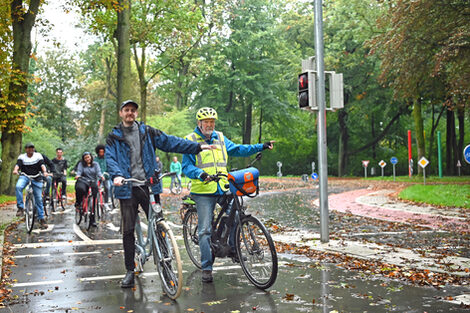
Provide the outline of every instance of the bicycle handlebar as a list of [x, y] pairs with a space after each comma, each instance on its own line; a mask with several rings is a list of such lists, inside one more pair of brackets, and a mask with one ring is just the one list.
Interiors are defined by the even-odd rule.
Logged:
[[[124, 183], [134, 182], [142, 184], [151, 185], [158, 184], [162, 179], [163, 178], [167, 176], [175, 176], [176, 174], [176, 172], [168, 172], [161, 174], [158, 173], [160, 172], [156, 172], [155, 175], [145, 180], [139, 180], [135, 178], [126, 178], [123, 180], [123, 184]], [[157, 177], [156, 175], [160, 175]]]

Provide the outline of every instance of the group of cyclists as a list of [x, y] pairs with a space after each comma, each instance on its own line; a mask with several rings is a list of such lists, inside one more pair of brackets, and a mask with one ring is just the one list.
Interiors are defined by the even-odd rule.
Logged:
[[[215, 206], [226, 191], [227, 180], [211, 181], [210, 177], [218, 172], [227, 173], [228, 156], [246, 157], [266, 149], [273, 149], [273, 141], [250, 145], [235, 144], [220, 132], [215, 130], [215, 123], [218, 118], [217, 112], [212, 108], [205, 107], [198, 110], [196, 114], [197, 125], [192, 133], [183, 138], [170, 135], [136, 120], [139, 106], [135, 101], [127, 100], [120, 105], [119, 114], [122, 122], [113, 128], [107, 137], [106, 144], [96, 147], [96, 159], [88, 152], [84, 152], [76, 170], [76, 199], [75, 206], [79, 207], [84, 194], [90, 185], [93, 191], [93, 197], [96, 198], [97, 188], [96, 183], [97, 179], [103, 179], [108, 190], [112, 181], [114, 188], [114, 197], [120, 200], [124, 254], [124, 262], [126, 273], [121, 283], [122, 288], [134, 288], [135, 225], [139, 205], [148, 217], [149, 203], [149, 189], [138, 183], [124, 183], [125, 179], [133, 178], [143, 181], [150, 179], [161, 166], [157, 161], [156, 150], [183, 154], [182, 164], [174, 160], [172, 169], [183, 172], [191, 181], [191, 195], [195, 202], [198, 216], [198, 231], [202, 270], [202, 282], [209, 283], [213, 281], [212, 272], [213, 260], [210, 243], [211, 233], [211, 223]], [[35, 174], [40, 171], [46, 175], [43, 156], [34, 151], [34, 145], [26, 144], [26, 154], [20, 155], [14, 172], [18, 175], [18, 170], [28, 174]], [[16, 189], [18, 213], [22, 214], [23, 204], [22, 190], [25, 186], [26, 177], [20, 176]], [[162, 184], [151, 185], [151, 190], [157, 202], [162, 191]], [[41, 228], [45, 225], [42, 202], [36, 201]], [[36, 181], [32, 184], [38, 191], [37, 195], [40, 200], [42, 186], [42, 182]], [[61, 175], [66, 176], [66, 160], [59, 168]], [[52, 164], [60, 164], [56, 160], [63, 160], [57, 155]], [[105, 171], [110, 175], [105, 177]], [[177, 179], [181, 182], [179, 174]]]

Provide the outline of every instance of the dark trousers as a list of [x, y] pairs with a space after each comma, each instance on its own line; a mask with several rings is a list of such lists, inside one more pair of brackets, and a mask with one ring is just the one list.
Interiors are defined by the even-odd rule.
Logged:
[[[124, 258], [126, 270], [134, 270], [135, 266], [134, 260], [135, 256], [135, 237], [134, 233], [136, 220], [138, 212], [138, 206], [140, 205], [148, 219], [149, 205], [149, 191], [147, 187], [144, 186], [140, 187], [132, 187], [132, 195], [131, 199], [120, 199], [123, 238]], [[159, 195], [155, 195], [156, 202], [160, 203]]]
[[98, 190], [97, 184], [96, 180], [95, 182], [87, 182], [81, 179], [78, 179], [75, 185], [76, 197], [76, 208], [77, 206], [81, 206], [83, 198], [87, 195], [88, 189], [91, 183], [91, 185], [93, 198], [93, 202], [95, 205], [96, 201], [96, 198]]
[[58, 185], [60, 181], [62, 184], [62, 196], [65, 196], [66, 194], [67, 180], [65, 175], [61, 175], [63, 176], [54, 176], [53, 179], [53, 183], [57, 182], [57, 186]]

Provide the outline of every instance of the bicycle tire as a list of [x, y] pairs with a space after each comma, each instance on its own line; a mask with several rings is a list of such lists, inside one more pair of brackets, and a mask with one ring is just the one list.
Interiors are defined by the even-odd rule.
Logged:
[[278, 270], [278, 262], [277, 255], [271, 235], [260, 220], [253, 216], [248, 216], [242, 219], [241, 223], [237, 225], [235, 243], [239, 261], [243, 271], [249, 280], [257, 287], [264, 290], [272, 286], [276, 281]]
[[63, 212], [65, 209], [65, 205], [64, 200], [62, 194], [62, 188], [63, 187], [59, 188], [57, 194], [58, 192], [58, 198], [57, 198]]
[[[181, 294], [183, 282], [182, 265], [177, 243], [172, 231], [165, 221], [161, 221], [156, 224], [154, 231], [154, 239], [158, 240], [158, 247], [154, 240], [153, 245], [154, 262], [156, 263], [158, 272], [162, 282], [162, 288], [169, 298], [176, 299]], [[163, 256], [162, 259], [158, 256]], [[161, 251], [157, 251], [158, 248]]]
[[51, 212], [55, 212], [55, 210], [57, 206], [57, 193], [56, 188], [52, 188], [52, 190], [50, 199], [50, 204]]
[[202, 268], [201, 263], [201, 255], [199, 246], [198, 231], [198, 218], [196, 208], [193, 207], [187, 210], [184, 215], [183, 222], [183, 236], [186, 250], [190, 259], [197, 268], [200, 269]]
[[114, 193], [114, 187], [111, 187], [112, 191], [111, 189], [110, 194], [112, 204], [112, 208], [115, 209], [119, 207], [119, 199], [115, 198]]
[[87, 210], [85, 218], [86, 228], [89, 231], [92, 225], [92, 221], [91, 223], [92, 218], [91, 218], [95, 211], [93, 205], [93, 196], [92, 198], [91, 196], [87, 198], [87, 204], [88, 202]]
[[25, 218], [26, 230], [29, 235], [32, 231], [34, 225], [35, 219], [34, 201], [33, 197], [29, 194], [27, 194], [25, 200], [24, 206]]

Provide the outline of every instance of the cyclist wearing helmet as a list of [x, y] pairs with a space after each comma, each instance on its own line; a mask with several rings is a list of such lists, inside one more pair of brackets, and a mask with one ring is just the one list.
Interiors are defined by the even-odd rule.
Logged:
[[[14, 168], [13, 173], [15, 175], [20, 175], [19, 171], [28, 175], [34, 176], [41, 172], [42, 172], [44, 177], [46, 176], [46, 168], [44, 164], [44, 159], [40, 153], [35, 152], [34, 144], [28, 142], [25, 146], [25, 153], [20, 155]], [[43, 177], [39, 177], [31, 181], [33, 190], [40, 228], [45, 230], [48, 226], [44, 218], [44, 211], [42, 197]], [[21, 175], [18, 180], [16, 186], [16, 192], [17, 206], [18, 210], [16, 216], [22, 216], [24, 211], [23, 195], [23, 191], [29, 182], [29, 178], [23, 175]]]
[[[97, 182], [98, 179], [104, 179], [100, 167], [98, 163], [93, 161], [93, 157], [90, 152], [83, 152], [81, 161], [78, 164], [75, 178], [77, 181], [75, 185], [76, 196], [75, 209], [81, 209], [83, 199], [86, 195], [90, 186], [92, 187], [93, 205], [97, 204], [96, 203], [98, 189]], [[94, 215], [91, 215], [91, 222], [92, 226], [97, 226], [95, 222]]]
[[[212, 149], [207, 145], [203, 145], [166, 134], [159, 130], [136, 121], [138, 113], [138, 104], [131, 100], [122, 102], [119, 113], [122, 122], [113, 129], [107, 138], [105, 152], [108, 171], [115, 186], [115, 197], [120, 200], [125, 267], [127, 271], [125, 276], [121, 283], [121, 288], [130, 288], [135, 285], [134, 276], [135, 241], [134, 230], [139, 204], [148, 218], [149, 207], [149, 190], [138, 184], [122, 184], [125, 178], [133, 178], [144, 180], [154, 176], [157, 165], [155, 152], [157, 148], [165, 152], [186, 153], [198, 153], [203, 149]], [[157, 197], [162, 191], [161, 184], [152, 185], [152, 191]]]
[[[247, 157], [265, 149], [272, 149], [274, 141], [265, 142], [264, 144], [244, 145], [235, 144], [224, 136], [221, 132], [215, 130], [215, 122], [218, 118], [217, 112], [212, 108], [205, 107], [198, 110], [196, 114], [197, 126], [193, 133], [186, 136], [187, 139], [202, 144], [204, 143], [216, 146], [216, 149], [211, 151], [202, 151], [197, 154], [184, 154], [183, 159], [182, 168], [185, 175], [191, 179], [191, 195], [196, 204], [198, 216], [198, 227], [199, 245], [201, 253], [202, 277], [202, 282], [212, 282], [212, 268], [213, 262], [210, 244], [211, 232], [211, 224], [213, 217], [213, 213], [216, 202], [220, 201], [226, 190], [225, 185], [229, 182], [225, 179], [222, 179], [218, 182], [212, 181], [207, 183], [209, 176], [221, 172], [227, 174], [227, 167], [228, 156], [232, 156]], [[230, 238], [230, 244], [233, 250], [231, 256], [235, 258], [234, 242], [233, 238]]]

